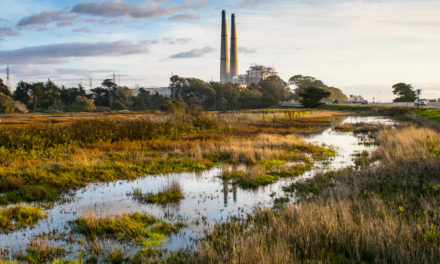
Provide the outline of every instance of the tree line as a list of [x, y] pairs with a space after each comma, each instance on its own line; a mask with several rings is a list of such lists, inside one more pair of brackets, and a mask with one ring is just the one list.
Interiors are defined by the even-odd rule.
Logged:
[[67, 88], [63, 86], [58, 86], [52, 81], [30, 83], [23, 81], [19, 82], [14, 92], [10, 91], [0, 78], [0, 112], [7, 113], [31, 111], [36, 112], [63, 112], [88, 112], [97, 111], [128, 110], [139, 111], [160, 109], [167, 100], [177, 100], [182, 101], [189, 105], [196, 104], [201, 106], [206, 110], [228, 110], [258, 108], [265, 108], [276, 104], [281, 101], [291, 99], [290, 86], [279, 78], [274, 76], [248, 88], [241, 87], [231, 83], [223, 84], [216, 82], [207, 82], [194, 78], [184, 78], [177, 76], [171, 76], [169, 88], [172, 94], [169, 98], [156, 93], [152, 94], [146, 89], [140, 88], [134, 96], [133, 90], [127, 87], [117, 85], [110, 79], [104, 80], [100, 86], [87, 91], [82, 86]]
[[[68, 88], [64, 86], [58, 86], [52, 81], [28, 83], [30, 82], [20, 81], [12, 93], [0, 78], [0, 112], [4, 113], [23, 112], [29, 111], [36, 112], [82, 112], [128, 110], [139, 111], [161, 109], [167, 100], [178, 100], [190, 105], [199, 105], [206, 110], [232, 110], [266, 108], [276, 105], [280, 102], [295, 99], [301, 102], [307, 107], [316, 107], [324, 101], [337, 99], [346, 101], [346, 96], [337, 88], [327, 86], [321, 81], [309, 76], [294, 75], [287, 84], [277, 76], [272, 76], [248, 87], [243, 87], [239, 85], [230, 83], [208, 82], [195, 78], [185, 78], [175, 75], [170, 78], [169, 87], [171, 94], [168, 98], [157, 93], [151, 94], [147, 89], [141, 88], [134, 95], [132, 89], [123, 86], [119, 86], [110, 79], [104, 80], [100, 86], [87, 91], [81, 86]], [[295, 85], [296, 89], [291, 92], [290, 85]]]

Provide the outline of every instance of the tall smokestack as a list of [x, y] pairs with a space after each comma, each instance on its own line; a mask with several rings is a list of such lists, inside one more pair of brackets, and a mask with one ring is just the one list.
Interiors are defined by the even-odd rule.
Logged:
[[224, 9], [222, 12], [222, 22], [221, 43], [221, 55], [220, 76], [220, 82], [223, 83], [227, 83], [229, 80], [229, 66], [228, 45], [227, 25], [226, 16], [226, 12]]
[[237, 35], [235, 19], [236, 18], [235, 14], [232, 14], [231, 19], [231, 40], [230, 59], [230, 81], [231, 79], [231, 82], [233, 77], [238, 75], [238, 56], [237, 39]]

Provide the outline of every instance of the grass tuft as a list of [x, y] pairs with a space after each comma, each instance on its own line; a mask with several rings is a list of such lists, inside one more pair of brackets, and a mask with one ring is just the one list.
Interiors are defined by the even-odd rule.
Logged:
[[24, 228], [30, 227], [34, 227], [39, 221], [45, 217], [45, 215], [40, 207], [27, 206], [23, 205], [12, 206], [8, 207], [0, 208], [0, 233], [7, 233], [18, 230]]
[[165, 186], [157, 193], [151, 193], [143, 194], [141, 189], [134, 189], [131, 195], [137, 200], [144, 203], [159, 204], [164, 205], [170, 203], [177, 203], [184, 198], [182, 190], [179, 183], [177, 181], [173, 180], [169, 185]]

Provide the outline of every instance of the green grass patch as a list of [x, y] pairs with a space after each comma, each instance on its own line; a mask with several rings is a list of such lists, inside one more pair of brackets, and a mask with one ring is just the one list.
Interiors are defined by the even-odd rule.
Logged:
[[287, 160], [275, 159], [268, 159], [270, 160], [266, 160], [258, 162], [257, 164], [260, 164], [265, 166], [265, 168], [269, 169], [274, 167], [278, 167], [283, 165], [287, 163]]
[[160, 204], [164, 205], [170, 203], [178, 203], [184, 196], [181, 188], [178, 182], [174, 181], [169, 185], [164, 187], [157, 193], [151, 193], [143, 194], [140, 189], [134, 189], [132, 193], [129, 194], [135, 199], [141, 202], [146, 203], [156, 204]]
[[40, 207], [27, 206], [21, 205], [8, 207], [0, 208], [0, 233], [8, 233], [22, 228], [33, 227], [42, 219], [46, 216], [45, 215]]
[[142, 213], [137, 212], [132, 214], [125, 214], [117, 216], [110, 216], [105, 218], [87, 217], [80, 218], [70, 223], [73, 232], [81, 234], [90, 239], [97, 238], [109, 238], [118, 241], [131, 241], [138, 244], [159, 245], [165, 237], [178, 232], [183, 225], [179, 223], [174, 225], [159, 220], [152, 216]]
[[269, 172], [269, 175], [276, 176], [282, 178], [289, 178], [296, 177], [303, 174], [313, 168], [313, 163], [298, 163], [300, 164], [295, 164], [281, 168], [280, 170], [274, 171]]
[[424, 117], [429, 120], [434, 121], [440, 121], [440, 109], [417, 109], [413, 110], [416, 114]]
[[261, 186], [268, 185], [277, 181], [278, 177], [274, 175], [265, 174], [265, 170], [256, 169], [259, 167], [252, 167], [248, 170], [244, 171], [237, 170], [223, 173], [222, 178], [225, 180], [231, 180], [242, 188], [245, 189], [255, 189]]

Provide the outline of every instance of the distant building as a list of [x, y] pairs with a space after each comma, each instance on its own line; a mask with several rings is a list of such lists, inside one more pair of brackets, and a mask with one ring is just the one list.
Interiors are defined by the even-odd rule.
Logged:
[[[156, 93], [164, 97], [171, 97], [171, 89], [168, 87], [156, 87], [152, 88], [142, 88], [145, 90], [149, 92], [151, 96], [152, 95], [155, 95]], [[142, 89], [137, 87], [131, 91], [133, 96], [137, 96], [139, 94], [139, 90]]]
[[261, 65], [252, 65], [249, 69], [246, 74], [242, 74], [234, 77], [233, 79], [233, 83], [249, 87], [249, 86], [253, 84], [257, 84], [262, 80], [264, 80], [272, 76], [278, 76], [278, 74], [275, 70], [274, 68]]
[[349, 95], [349, 102], [356, 103], [360, 103], [365, 99], [362, 96], [358, 95]]

